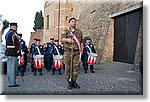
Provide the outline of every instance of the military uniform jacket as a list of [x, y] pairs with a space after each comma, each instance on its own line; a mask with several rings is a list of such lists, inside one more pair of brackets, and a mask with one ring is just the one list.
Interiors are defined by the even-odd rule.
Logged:
[[[82, 38], [82, 33], [79, 29], [75, 28], [75, 32], [74, 33], [79, 41], [80, 42], [80, 46], [83, 41]], [[69, 35], [71, 31], [69, 29], [65, 29], [67, 30], [64, 30], [63, 35], [62, 33], [61, 38], [73, 38]], [[64, 42], [64, 49], [65, 51], [69, 49], [70, 51], [72, 47], [72, 44], [70, 44], [66, 42]], [[79, 50], [78, 46], [77, 46], [76, 42], [73, 42], [73, 46], [73, 50]]]
[[25, 52], [26, 48], [26, 45], [24, 40], [22, 39], [21, 38], [20, 45], [20, 50], [21, 52]]
[[[17, 57], [18, 55], [17, 50], [18, 52], [20, 48], [19, 37], [15, 31], [13, 33], [12, 31], [9, 35], [7, 32], [8, 35], [6, 41], [6, 54], [5, 52], [6, 56], [13, 56]], [[14, 46], [14, 48], [9, 48], [9, 46]]]
[[[63, 50], [62, 48], [61, 45], [58, 45], [58, 46], [54, 45], [54, 49], [53, 49], [53, 55], [58, 55], [57, 49], [58, 49], [60, 55], [63, 55]], [[57, 49], [56, 48], [57, 48]]]
[[46, 48], [48, 47], [44, 46], [43, 47], [43, 53], [46, 54]]
[[34, 49], [36, 45], [37, 44], [33, 43], [30, 48], [30, 54], [32, 54], [33, 56]]
[[[88, 59], [88, 53], [90, 53], [90, 51], [89, 48], [87, 47], [87, 44], [83, 44], [84, 49], [83, 49], [83, 55], [82, 55], [82, 59], [84, 62], [87, 62], [87, 59]], [[96, 51], [93, 44], [88, 44], [88, 46], [90, 47], [92, 53], [96, 53]], [[87, 53], [87, 52], [89, 52]]]
[[[43, 55], [44, 54], [43, 51], [43, 46], [41, 45], [37, 46], [39, 45], [35, 45], [34, 49], [32, 53], [34, 54], [32, 55], [41, 55], [39, 54]], [[39, 48], [40, 54], [38, 51]]]
[[47, 43], [46, 53], [48, 54], [52, 54], [53, 48], [54, 48], [53, 44], [49, 43]]
[[[93, 44], [90, 43], [90, 44], [84, 44], [84, 49], [86, 52], [91, 53], [92, 52], [92, 53], [96, 53], [96, 51]], [[90, 47], [88, 48], [88, 47]], [[90, 49], [89, 49], [90, 48]], [[91, 50], [91, 51], [90, 50]]]

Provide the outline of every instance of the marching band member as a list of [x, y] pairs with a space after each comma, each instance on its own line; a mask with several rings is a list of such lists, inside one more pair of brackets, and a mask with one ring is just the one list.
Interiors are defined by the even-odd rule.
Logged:
[[[36, 39], [36, 41], [37, 41], [33, 51], [32, 54], [33, 52], [33, 57], [35, 57], [37, 55], [43, 55], [43, 47], [44, 46], [40, 45], [40, 39]], [[34, 67], [34, 76], [36, 76], [37, 70], [38, 69], [38, 70], [41, 76], [42, 74], [43, 76], [42, 72], [42, 68], [37, 68], [35, 66]], [[35, 65], [35, 62], [34, 63]]]
[[[18, 72], [20, 72], [22, 76], [24, 76], [25, 68], [26, 67], [25, 64], [27, 60], [26, 57], [26, 53], [25, 53], [27, 49], [26, 50], [26, 46], [25, 42], [22, 38], [22, 34], [18, 34], [20, 39], [20, 55], [18, 57], [20, 58], [18, 59], [22, 61], [19, 61], [18, 68]], [[18, 73], [17, 72], [17, 74], [18, 74]]]
[[[59, 46], [59, 40], [55, 40], [55, 42], [53, 46], [54, 46], [53, 51], [53, 56], [60, 55], [62, 55], [59, 57], [62, 57], [63, 53], [63, 49], [62, 48], [60, 44]], [[52, 75], [55, 75], [55, 71], [56, 69], [54, 65], [53, 66], [52, 71]], [[62, 75], [61, 70], [63, 68], [58, 68], [59, 75]], [[62, 64], [62, 61], [61, 59], [61, 63], [58, 64]], [[54, 59], [53, 57], [54, 61], [56, 60]], [[55, 63], [54, 62], [54, 64], [55, 64]]]
[[[84, 48], [83, 52], [83, 56], [84, 60], [83, 58], [83, 64], [85, 72], [86, 73], [87, 73], [88, 67], [88, 63], [87, 62], [88, 58], [88, 54], [89, 54], [91, 50], [93, 52], [91, 53], [96, 53], [96, 51], [93, 44], [91, 43], [91, 39], [89, 38], [87, 38], [85, 44], [83, 44]], [[94, 69], [93, 65], [90, 65], [90, 69], [91, 73], [95, 73], [96, 72], [92, 69]]]
[[34, 38], [34, 42], [35, 40], [34, 44], [33, 42], [30, 48], [31, 61], [31, 72], [34, 72], [34, 61], [33, 54], [34, 50], [37, 40], [37, 38]]
[[47, 43], [46, 54], [46, 58], [47, 60], [46, 61], [47, 65], [46, 70], [49, 71], [50, 71], [51, 68], [52, 70], [53, 60], [52, 52], [53, 50], [54, 38], [50, 38], [50, 42]]

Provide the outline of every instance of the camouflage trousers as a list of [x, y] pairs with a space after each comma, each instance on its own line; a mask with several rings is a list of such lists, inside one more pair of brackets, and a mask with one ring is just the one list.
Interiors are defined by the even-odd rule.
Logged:
[[[73, 65], [72, 74], [72, 80], [75, 81], [76, 81], [79, 73], [79, 53], [80, 55], [79, 51], [73, 51], [73, 56], [72, 60], [73, 64], [71, 65]], [[64, 57], [65, 71], [66, 79], [69, 80], [70, 79], [70, 75], [71, 61], [71, 51], [65, 51]]]

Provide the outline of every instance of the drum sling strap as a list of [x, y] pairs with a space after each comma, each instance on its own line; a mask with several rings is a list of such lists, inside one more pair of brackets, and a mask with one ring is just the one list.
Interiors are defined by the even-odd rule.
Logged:
[[55, 48], [58, 54], [59, 56], [60, 54], [57, 47], [54, 45]]
[[89, 49], [90, 53], [92, 53], [91, 49], [86, 43], [87, 48]]
[[41, 55], [40, 51], [37, 45], [36, 47], [38, 51], [39, 55]]

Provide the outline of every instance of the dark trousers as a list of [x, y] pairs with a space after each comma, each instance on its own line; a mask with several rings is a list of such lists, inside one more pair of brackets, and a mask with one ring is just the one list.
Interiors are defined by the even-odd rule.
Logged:
[[47, 54], [47, 59], [46, 57], [47, 61], [46, 59], [47, 64], [45, 65], [47, 65], [46, 69], [48, 70], [52, 69], [53, 63], [53, 59], [52, 54]]
[[34, 58], [32, 56], [31, 61], [32, 59], [31, 64], [31, 71], [34, 72], [34, 68], [35, 70], [34, 65]]
[[[86, 70], [87, 72], [88, 68], [88, 63], [84, 63], [84, 70]], [[94, 66], [92, 65], [90, 65], [90, 70], [93, 70], [94, 68]]]
[[18, 66], [18, 69], [17, 76], [20, 72], [23, 77], [25, 71], [24, 70], [24, 65], [20, 66]]
[[63, 62], [63, 69], [65, 72], [65, 64]]
[[53, 65], [51, 61], [48, 61], [46, 69], [48, 70], [52, 69], [52, 65]]
[[42, 68], [34, 68], [34, 72], [36, 75], [37, 71], [40, 73], [42, 73]]
[[27, 63], [27, 54], [25, 54], [24, 57], [24, 62], [25, 62], [23, 66], [24, 70], [25, 71], [26, 71]]
[[56, 73], [54, 72], [58, 70], [58, 72], [62, 72], [61, 71], [62, 68], [55, 69], [57, 68], [53, 67], [52, 68], [52, 73]]

